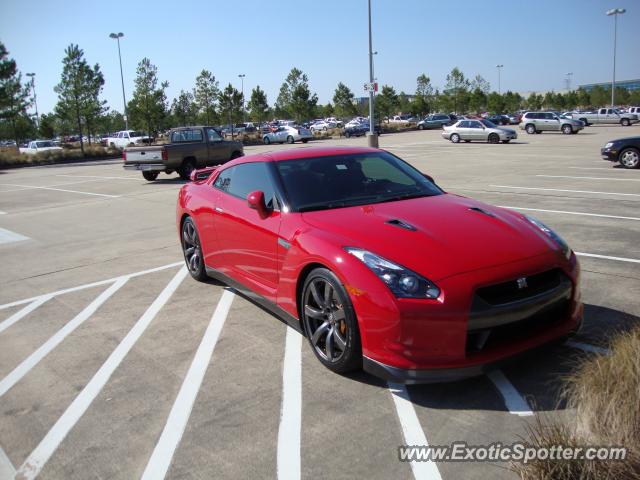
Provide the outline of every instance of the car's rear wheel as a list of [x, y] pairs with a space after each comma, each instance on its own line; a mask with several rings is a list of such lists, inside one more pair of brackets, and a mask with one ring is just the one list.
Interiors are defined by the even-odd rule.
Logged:
[[159, 172], [155, 171], [143, 171], [142, 174], [145, 180], [149, 181], [153, 181], [157, 179]]
[[564, 125], [563, 125], [561, 129], [563, 134], [572, 134], [573, 132], [571, 125], [566, 124]]
[[194, 222], [191, 217], [187, 217], [183, 222], [182, 229], [181, 242], [186, 265], [191, 276], [198, 281], [205, 281], [207, 278], [199, 236]]
[[196, 168], [195, 163], [193, 160], [187, 159], [189, 160], [184, 160], [182, 164], [178, 169], [177, 171], [179, 175], [183, 180], [187, 180], [189, 179], [191, 174], [195, 168]]
[[536, 133], [536, 129], [534, 125], [532, 124], [528, 124], [527, 126], [526, 124], [525, 130], [527, 133], [528, 134], [534, 134]]
[[287, 135], [287, 142], [288, 144], [292, 144], [294, 143], [294, 139], [293, 136], [289, 135], [288, 137]]
[[323, 131], [327, 131], [327, 127], [325, 125], [322, 129]]
[[457, 134], [455, 133], [450, 136], [451, 143], [459, 143], [460, 141], [460, 136]]
[[465, 143], [469, 143], [472, 141], [470, 140], [464, 140]]
[[357, 321], [349, 296], [341, 283], [334, 273], [325, 268], [315, 268], [308, 276], [305, 281], [302, 295], [301, 310], [306, 336], [316, 356], [324, 366], [338, 373], [343, 373], [362, 367], [362, 357], [360, 337]]
[[495, 133], [491, 133], [488, 137], [488, 142], [494, 144], [496, 144], [500, 142], [500, 140], [499, 135]]
[[621, 122], [620, 122], [622, 126], [629, 126], [630, 124], [630, 123], [629, 119], [625, 118], [621, 119]]
[[588, 126], [590, 125], [587, 121], [587, 119], [583, 118], [581, 118], [580, 121], [582, 121], [584, 125], [584, 126]]
[[309, 139], [302, 139], [302, 141], [301, 139], [302, 143], [308, 143]]
[[344, 134], [346, 138], [350, 138], [351, 134], [350, 132], [345, 132], [345, 134]]
[[266, 137], [263, 138], [263, 142], [265, 145], [269, 145], [271, 142], [269, 138], [269, 137], [264, 136]]
[[619, 155], [619, 161], [622, 166], [629, 169], [636, 168], [640, 167], [640, 150], [633, 148], [627, 148], [622, 151]]

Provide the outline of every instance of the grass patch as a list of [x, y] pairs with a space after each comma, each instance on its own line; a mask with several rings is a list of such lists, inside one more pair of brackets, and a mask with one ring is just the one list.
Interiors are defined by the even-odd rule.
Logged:
[[570, 424], [550, 422], [539, 418], [535, 424], [528, 429], [526, 440], [534, 447], [550, 447], [555, 445], [578, 446], [623, 446], [627, 448], [627, 458], [623, 461], [572, 460], [568, 461], [546, 460], [536, 460], [527, 464], [513, 463], [510, 468], [524, 480], [562, 480], [566, 479], [597, 480], [640, 480], [640, 326], [628, 332], [619, 334], [611, 341], [611, 356], [600, 355], [585, 357], [577, 366], [576, 371], [567, 378], [563, 394], [568, 409], [575, 411], [574, 421]]

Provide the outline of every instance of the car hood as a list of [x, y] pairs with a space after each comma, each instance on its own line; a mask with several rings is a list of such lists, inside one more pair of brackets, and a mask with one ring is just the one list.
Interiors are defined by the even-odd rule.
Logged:
[[514, 134], [516, 133], [515, 130], [507, 128], [495, 128], [490, 130], [495, 130], [504, 132], [512, 134]]
[[[435, 281], [452, 275], [516, 261], [550, 252], [555, 247], [551, 240], [538, 231], [517, 213], [453, 194], [442, 195], [360, 206], [302, 213], [302, 218], [309, 225], [323, 232], [331, 232], [342, 245], [363, 248], [413, 270]], [[393, 223], [399, 221], [409, 225], [411, 229]]]

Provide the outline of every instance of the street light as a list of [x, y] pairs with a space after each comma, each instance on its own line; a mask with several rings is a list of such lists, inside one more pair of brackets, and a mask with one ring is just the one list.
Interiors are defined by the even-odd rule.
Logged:
[[120, 43], [120, 39], [125, 35], [121, 32], [119, 33], [110, 33], [109, 37], [117, 40], [118, 48], [119, 62], [120, 68], [122, 89], [124, 118], [125, 124], [125, 130], [128, 130], [128, 120], [126, 102], [124, 85], [122, 65], [121, 56]]
[[369, 120], [370, 128], [368, 138], [368, 143], [370, 147], [377, 148], [378, 146], [378, 139], [375, 132], [374, 115], [374, 90], [373, 86], [374, 82], [373, 57], [372, 40], [371, 15], [371, 0], [368, 0], [368, 24], [369, 46], [369, 61], [370, 79], [369, 100]]
[[571, 78], [573, 74], [573, 72], [569, 72], [567, 73], [566, 74], [567, 78], [565, 79], [567, 92], [568, 91], [571, 91]]
[[501, 93], [501, 69], [502, 69], [504, 65], [503, 64], [499, 64], [495, 66], [498, 70], [498, 90], [499, 96]]
[[39, 130], [39, 117], [37, 104], [37, 100], [35, 88], [35, 73], [28, 73], [25, 75], [31, 78], [31, 86], [33, 94], [34, 102], [36, 113], [36, 126]]
[[245, 106], [244, 91], [243, 82], [246, 75], [244, 74], [239, 74], [238, 77], [241, 78], [241, 87], [242, 103], [243, 123], [245, 123]]
[[613, 61], [613, 75], [612, 79], [611, 102], [611, 108], [614, 108], [615, 102], [615, 83], [616, 61], [616, 54], [617, 32], [617, 19], [618, 15], [625, 14], [626, 10], [622, 8], [614, 8], [616, 9], [611, 9], [606, 12], [606, 16], [614, 16], [614, 38]]

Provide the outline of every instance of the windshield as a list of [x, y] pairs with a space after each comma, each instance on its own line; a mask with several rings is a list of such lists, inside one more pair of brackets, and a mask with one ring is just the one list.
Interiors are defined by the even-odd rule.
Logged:
[[480, 122], [485, 126], [489, 128], [498, 128], [494, 123], [488, 120], [484, 119]]
[[55, 146], [53, 142], [51, 141], [38, 141], [40, 142], [36, 142], [36, 147], [39, 148], [46, 148], [53, 147]]
[[140, 131], [131, 131], [133, 132], [129, 132], [129, 134], [131, 138], [136, 137], [144, 137], [145, 135], [145, 133]]
[[374, 152], [370, 153], [320, 157], [274, 162], [282, 180], [293, 210], [301, 212], [354, 206], [428, 196], [439, 195], [443, 193], [437, 186], [428, 180], [418, 171], [403, 161], [386, 152]]

